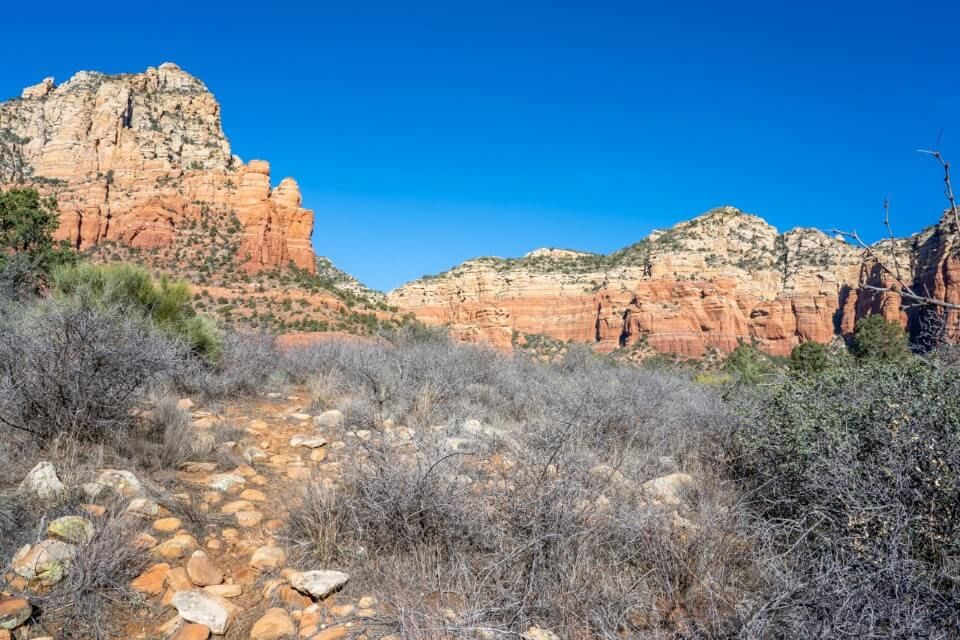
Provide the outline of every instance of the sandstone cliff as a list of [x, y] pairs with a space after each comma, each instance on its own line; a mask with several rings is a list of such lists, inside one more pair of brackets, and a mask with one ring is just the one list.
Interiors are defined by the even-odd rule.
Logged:
[[310, 239], [314, 214], [302, 207], [299, 189], [294, 179], [287, 178], [271, 189], [269, 163], [258, 160], [245, 164], [232, 153], [221, 126], [220, 105], [202, 82], [169, 62], [141, 73], [111, 76], [83, 70], [58, 87], [51, 78], [24, 90], [20, 98], [0, 104], [0, 185], [29, 184], [58, 197], [61, 220], [58, 236], [81, 250], [108, 240], [144, 250], [170, 246], [185, 226], [213, 216], [236, 218], [242, 228], [235, 256], [244, 270], [255, 271], [291, 264], [311, 273], [317, 269]]
[[[741, 341], [752, 341], [771, 354], [786, 355], [803, 340], [828, 341], [837, 335], [849, 335], [857, 318], [873, 312], [907, 323], [896, 294], [857, 295], [862, 282], [889, 282], [877, 268], [864, 263], [862, 249], [813, 229], [795, 229], [782, 234], [762, 219], [725, 206], [652, 235], [638, 243], [609, 255], [539, 249], [519, 259], [481, 258], [468, 261], [445, 273], [413, 282], [388, 293], [388, 302], [428, 323], [449, 325], [454, 335], [469, 341], [487, 341], [506, 348], [525, 334], [542, 334], [556, 339], [592, 343], [603, 351], [635, 346], [700, 358], [711, 349], [729, 352]], [[882, 243], [876, 248], [884, 258], [896, 254], [904, 269], [942, 295], [960, 297], [960, 268], [943, 268], [942, 233], [931, 232], [895, 243]]]

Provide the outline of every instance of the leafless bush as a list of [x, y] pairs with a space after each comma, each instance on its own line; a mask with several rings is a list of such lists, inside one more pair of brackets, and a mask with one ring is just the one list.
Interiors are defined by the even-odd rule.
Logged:
[[121, 613], [128, 607], [134, 595], [129, 586], [130, 581], [141, 572], [150, 559], [132, 543], [137, 532], [135, 519], [112, 510], [105, 516], [94, 520], [94, 536], [89, 541], [79, 545], [75, 556], [63, 581], [48, 593], [36, 599], [44, 626], [61, 629], [58, 637], [99, 640], [117, 636], [117, 620], [122, 619]]
[[184, 349], [141, 320], [128, 317], [117, 309], [96, 310], [66, 303], [47, 301], [28, 308], [0, 328], [0, 425], [8, 432], [13, 430], [29, 434], [43, 442], [63, 434], [79, 439], [100, 440], [121, 436], [131, 427], [133, 408], [151, 383], [175, 372], [185, 360]]
[[[745, 531], [734, 491], [710, 475], [691, 492], [684, 517], [650, 504], [639, 484], [663, 472], [664, 460], [695, 474], [713, 474], [701, 464], [700, 450], [726, 429], [729, 418], [717, 397], [672, 374], [611, 366], [576, 352], [560, 365], [542, 365], [440, 340], [402, 340], [395, 343], [343, 345], [326, 349], [322, 367], [354, 380], [358, 397], [340, 402], [349, 423], [364, 416], [417, 427], [415, 451], [397, 445], [388, 426], [369, 442], [355, 441], [357, 463], [346, 469], [335, 494], [313, 484], [304, 489], [301, 504], [291, 510], [286, 533], [304, 565], [343, 566], [354, 574], [353, 588], [375, 590], [395, 614], [389, 622], [404, 637], [457, 637], [483, 631], [515, 635], [534, 623], [552, 628], [563, 637], [720, 637], [733, 629], [738, 617], [733, 592], [748, 583], [743, 562]], [[470, 443], [466, 451], [450, 449], [448, 436]]]
[[180, 464], [192, 458], [195, 435], [191, 426], [189, 413], [179, 407], [175, 398], [167, 396], [158, 402], [152, 417], [160, 433], [162, 447], [159, 456], [159, 462], [164, 468], [177, 469]]
[[202, 362], [194, 362], [192, 368], [184, 372], [178, 379], [179, 386], [185, 391], [201, 394], [208, 398], [215, 398], [235, 396], [260, 392], [269, 379], [278, 371], [281, 356], [273, 336], [261, 333], [229, 333], [223, 337], [222, 352], [217, 362], [212, 367]]

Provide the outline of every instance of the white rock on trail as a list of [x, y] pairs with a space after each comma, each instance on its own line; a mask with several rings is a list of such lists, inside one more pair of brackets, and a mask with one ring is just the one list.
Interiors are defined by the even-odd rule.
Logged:
[[233, 616], [239, 611], [239, 607], [231, 603], [226, 599], [208, 591], [200, 589], [193, 589], [177, 592], [172, 599], [172, 603], [182, 618], [190, 622], [206, 625], [215, 634], [223, 634], [229, 625]]
[[309, 595], [315, 599], [321, 599], [343, 586], [351, 578], [347, 573], [331, 570], [313, 570], [315, 571], [295, 572], [290, 574], [288, 578], [291, 586], [298, 591]]

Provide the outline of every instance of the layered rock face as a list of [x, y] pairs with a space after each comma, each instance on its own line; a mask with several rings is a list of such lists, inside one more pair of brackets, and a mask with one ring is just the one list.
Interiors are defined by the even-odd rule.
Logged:
[[[786, 355], [803, 340], [827, 342], [837, 335], [850, 334], [857, 318], [875, 312], [906, 323], [897, 295], [856, 295], [862, 283], [879, 276], [864, 265], [862, 249], [813, 229], [796, 229], [783, 234], [759, 218], [726, 206], [650, 236], [643, 241], [607, 256], [568, 251], [538, 250], [519, 259], [482, 258], [468, 261], [444, 274], [412, 282], [389, 293], [388, 302], [430, 324], [447, 324], [458, 338], [471, 341], [488, 341], [499, 347], [509, 347], [519, 334], [543, 334], [556, 339], [592, 343], [602, 352], [637, 345], [690, 357], [701, 357], [711, 349], [730, 352], [742, 341], [753, 342], [771, 354]], [[882, 256], [892, 256], [895, 248], [908, 273], [915, 269], [917, 237], [878, 249]], [[942, 273], [931, 267], [933, 286], [948, 292], [960, 274], [960, 268]], [[928, 262], [939, 265], [936, 248], [928, 247]]]
[[271, 189], [269, 163], [261, 161], [244, 162], [232, 155], [221, 126], [220, 106], [202, 82], [169, 62], [141, 73], [109, 76], [93, 72], [80, 72], [58, 87], [50, 78], [23, 91], [21, 98], [0, 104], [0, 185], [28, 184], [57, 197], [60, 213], [59, 237], [80, 250], [108, 240], [146, 250], [170, 245], [180, 228], [213, 213], [237, 218], [243, 230], [236, 257], [244, 269], [251, 271], [291, 264], [313, 273], [316, 267], [310, 239], [314, 214], [302, 207], [299, 189], [294, 179], [287, 178]]

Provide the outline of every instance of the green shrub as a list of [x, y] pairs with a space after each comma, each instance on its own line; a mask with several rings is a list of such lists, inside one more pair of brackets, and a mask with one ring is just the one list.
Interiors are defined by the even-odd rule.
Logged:
[[827, 348], [822, 344], [812, 341], [806, 341], [796, 346], [792, 351], [790, 357], [790, 371], [799, 374], [814, 374], [819, 373], [826, 369], [830, 363], [830, 357]]
[[889, 321], [878, 315], [871, 315], [860, 319], [856, 324], [853, 338], [852, 349], [855, 356], [861, 360], [877, 360], [889, 362], [905, 362], [911, 358], [911, 353], [907, 333], [898, 323]]
[[187, 283], [179, 281], [172, 281], [165, 277], [155, 281], [145, 269], [127, 264], [113, 265], [97, 265], [86, 262], [56, 270], [52, 278], [54, 290], [59, 294], [89, 304], [107, 307], [118, 307], [139, 313], [152, 320], [162, 329], [176, 335], [185, 340], [195, 354], [213, 361], [220, 356], [222, 339], [211, 321], [196, 314], [191, 305], [191, 296]]
[[755, 346], [747, 344], [741, 344], [728, 356], [723, 366], [724, 371], [736, 375], [740, 381], [749, 384], [758, 384], [775, 374], [777, 369], [771, 358]]
[[[904, 364], [867, 360], [857, 367], [830, 368], [813, 377], [792, 377], [769, 389], [755, 402], [739, 401], [746, 421], [733, 440], [737, 445], [729, 457], [759, 516], [757, 527], [767, 547], [765, 567], [766, 593], [757, 603], [758, 611], [768, 608], [756, 622], [779, 632], [770, 637], [876, 637], [895, 638], [952, 637], [960, 621], [960, 584], [956, 580], [956, 559], [960, 553], [960, 372], [915, 357]], [[744, 637], [766, 637], [746, 629]]]

